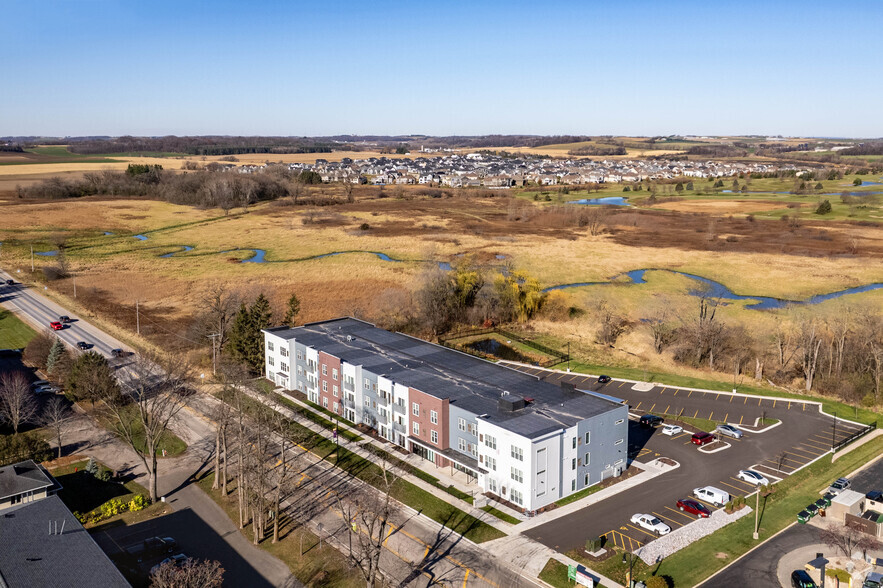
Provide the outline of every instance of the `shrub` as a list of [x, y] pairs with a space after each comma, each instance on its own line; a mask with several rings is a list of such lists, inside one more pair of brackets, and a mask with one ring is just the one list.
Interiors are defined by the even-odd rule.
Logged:
[[126, 510], [126, 506], [120, 499], [112, 499], [105, 503], [100, 507], [100, 511], [103, 518], [108, 518], [117, 515]]
[[109, 482], [111, 478], [110, 471], [105, 469], [100, 469], [95, 475], [96, 479], [103, 482]]
[[370, 229], [370, 225], [367, 223], [362, 223], [359, 228], [363, 231], [366, 231]]
[[85, 468], [84, 467], [85, 471], [93, 475], [93, 476], [97, 476], [98, 472], [98, 465], [95, 459], [90, 457], [88, 462]]
[[824, 215], [822, 214], [828, 214], [832, 212], [832, 207], [828, 199], [826, 199], [819, 204], [814, 214]]
[[139, 511], [143, 509], [150, 504], [149, 499], [145, 496], [139, 494], [129, 501], [128, 506], [128, 510], [131, 512], [135, 512]]
[[876, 405], [876, 399], [875, 397], [871, 392], [862, 398], [862, 407], [870, 408]]

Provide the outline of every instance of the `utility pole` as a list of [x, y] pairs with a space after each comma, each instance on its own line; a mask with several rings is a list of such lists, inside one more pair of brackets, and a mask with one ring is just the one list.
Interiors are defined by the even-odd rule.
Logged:
[[832, 454], [835, 450], [836, 442], [836, 427], [837, 419], [836, 410], [834, 413], [834, 421], [832, 427]]
[[34, 270], [34, 256], [33, 245], [30, 246], [31, 252], [31, 267], [32, 273]]
[[140, 315], [139, 302], [136, 298], [136, 332], [139, 336], [140, 334]]
[[75, 276], [76, 275], [72, 276], [73, 282], [73, 293], [75, 298], [77, 297], [76, 284], [76, 280]]
[[213, 371], [213, 375], [216, 375], [216, 338], [218, 338], [222, 335], [219, 333], [211, 334], [206, 337], [211, 338], [212, 344], [212, 353]]
[[571, 356], [570, 351], [570, 343], [568, 340], [567, 345], [567, 372], [570, 372], [570, 360]]
[[759, 518], [759, 506], [760, 488], [757, 489], [756, 496], [755, 521], [755, 527], [753, 535], [753, 539], [756, 540], [759, 538], [758, 530]]

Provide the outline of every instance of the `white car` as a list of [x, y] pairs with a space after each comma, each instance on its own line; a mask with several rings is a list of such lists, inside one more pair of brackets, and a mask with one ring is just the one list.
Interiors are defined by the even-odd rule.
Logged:
[[737, 439], [741, 439], [743, 435], [743, 432], [734, 426], [727, 424], [718, 425], [716, 429], [721, 435], [729, 436], [729, 437]]
[[737, 478], [750, 484], [766, 486], [771, 482], [766, 477], [755, 471], [751, 470], [740, 470], [737, 475]]
[[660, 536], [668, 534], [671, 530], [670, 526], [664, 523], [654, 516], [649, 514], [643, 514], [639, 513], [631, 516], [631, 523], [639, 525], [639, 526]]
[[681, 426], [669, 424], [667, 424], [662, 427], [662, 433], [665, 435], [672, 436], [677, 435], [683, 432], [683, 428]]

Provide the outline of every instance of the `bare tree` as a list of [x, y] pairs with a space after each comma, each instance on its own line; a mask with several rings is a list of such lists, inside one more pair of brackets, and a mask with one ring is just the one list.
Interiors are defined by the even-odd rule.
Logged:
[[782, 370], [789, 364], [795, 353], [796, 347], [793, 343], [793, 334], [789, 324], [784, 324], [777, 319], [775, 329], [773, 333], [773, 342], [776, 352], [776, 358], [778, 359], [779, 369]]
[[224, 570], [218, 561], [210, 560], [199, 560], [190, 558], [182, 565], [178, 565], [174, 562], [169, 562], [159, 565], [150, 575], [150, 588], [219, 588], [223, 583]]
[[230, 292], [223, 283], [215, 283], [209, 287], [202, 297], [204, 301], [203, 308], [203, 336], [218, 335], [217, 345], [219, 349], [223, 348], [227, 341], [227, 335], [235, 317], [240, 302], [238, 296]]
[[818, 366], [818, 357], [822, 342], [819, 325], [815, 319], [808, 319], [801, 322], [798, 335], [800, 354], [799, 358], [800, 364], [805, 380], [805, 390], [808, 392], [812, 390], [813, 382]]
[[676, 329], [675, 325], [670, 320], [670, 309], [666, 303], [659, 307], [646, 319], [646, 323], [653, 337], [654, 349], [659, 355], [673, 340], [675, 335]]
[[179, 357], [171, 356], [142, 355], [137, 357], [130, 367], [128, 377], [123, 383], [124, 396], [112, 396], [103, 400], [103, 409], [115, 433], [133, 449], [148, 472], [148, 488], [152, 502], [158, 500], [157, 483], [157, 468], [160, 446], [168, 434], [171, 422], [183, 407], [185, 403], [184, 391], [189, 375], [188, 367]]
[[841, 524], [830, 521], [823, 529], [821, 533], [821, 539], [827, 545], [839, 551], [848, 557], [857, 550], [866, 551], [879, 547], [879, 543], [871, 536], [865, 533], [859, 528], [854, 525], [848, 524]]
[[62, 437], [64, 426], [71, 414], [67, 401], [60, 396], [53, 396], [45, 405], [41, 414], [40, 423], [44, 426], [52, 430], [56, 438], [58, 453], [58, 457], [62, 458]]
[[609, 211], [606, 206], [591, 206], [580, 215], [580, 225], [585, 219], [585, 225], [588, 229], [591, 236], [598, 236], [604, 232], [604, 224], [609, 215]]
[[213, 489], [218, 489], [223, 485], [223, 495], [226, 496], [227, 478], [227, 463], [228, 459], [227, 446], [227, 429], [231, 423], [233, 415], [230, 405], [225, 402], [220, 402], [216, 407], [214, 414], [214, 419], [216, 423], [215, 458]]
[[16, 435], [22, 425], [33, 422], [37, 415], [39, 407], [30, 388], [30, 383], [25, 373], [21, 371], [4, 372], [0, 377], [0, 418], [10, 425]]
[[345, 197], [346, 197], [346, 202], [350, 203], [354, 202], [354, 193], [353, 195], [354, 187], [351, 182], [345, 181], [343, 185]]

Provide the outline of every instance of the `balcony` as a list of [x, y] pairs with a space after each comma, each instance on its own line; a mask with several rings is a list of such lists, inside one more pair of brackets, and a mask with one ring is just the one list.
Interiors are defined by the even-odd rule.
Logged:
[[406, 430], [404, 425], [397, 423], [393, 423], [392, 425], [392, 429], [397, 432], [404, 434], [406, 433]]
[[355, 407], [355, 403], [353, 400], [343, 399], [342, 402], [343, 406], [347, 408], [354, 409]]

